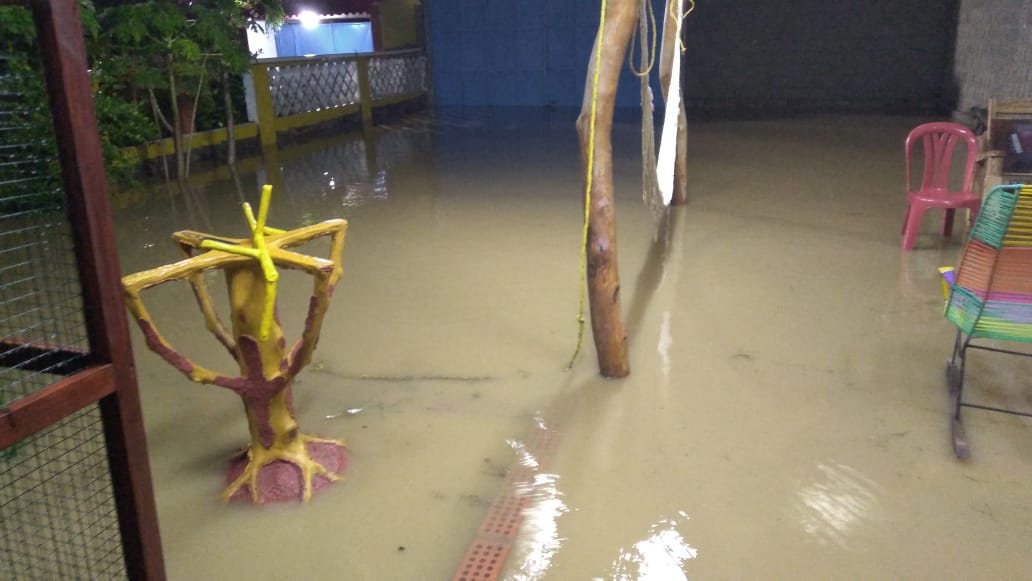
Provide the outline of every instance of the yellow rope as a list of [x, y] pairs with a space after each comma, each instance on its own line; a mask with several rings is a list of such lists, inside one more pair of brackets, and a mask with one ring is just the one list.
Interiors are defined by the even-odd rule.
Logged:
[[580, 293], [577, 319], [578, 325], [578, 331], [576, 348], [566, 369], [571, 369], [581, 350], [585, 326], [585, 319], [584, 315], [586, 299], [587, 269], [587, 247], [590, 213], [595, 137], [595, 127], [597, 100], [597, 93], [604, 32], [607, 1], [602, 0], [595, 61], [595, 68], [593, 75], [588, 150], [585, 203], [581, 250], [580, 279]]
[[631, 41], [628, 53], [628, 65], [632, 73], [639, 77], [643, 77], [649, 75], [654, 66], [656, 53], [657, 31], [656, 21], [654, 11], [651, 0], [640, 0], [644, 3], [651, 20], [652, 33], [651, 52], [649, 58], [649, 64], [642, 72], [636, 71], [633, 61], [634, 44], [638, 34], [638, 28], [635, 28]]
[[[673, 2], [670, 3], [670, 15], [677, 20], [682, 20], [694, 11], [695, 7], [695, 3], [694, 0], [687, 0], [689, 4], [689, 9], [679, 16], [677, 14], [674, 10], [675, 6]], [[678, 39], [680, 47], [682, 53], [686, 52], [687, 48], [683, 41], [683, 37]]]

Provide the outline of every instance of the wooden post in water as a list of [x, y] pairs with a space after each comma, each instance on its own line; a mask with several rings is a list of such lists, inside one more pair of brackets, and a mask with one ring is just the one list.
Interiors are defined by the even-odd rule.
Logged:
[[[627, 47], [638, 16], [638, 0], [607, 0], [603, 34], [596, 40], [589, 63], [584, 100], [577, 124], [583, 168], [586, 176], [589, 161], [594, 74], [598, 66], [598, 79], [595, 105], [594, 148], [592, 166], [591, 204], [589, 218], [587, 249], [587, 277], [593, 335], [601, 373], [604, 377], [619, 378], [629, 374], [626, 330], [621, 316], [619, 297], [620, 286], [617, 261], [617, 246], [614, 209], [611, 129], [618, 82]], [[596, 63], [599, 42], [601, 46], [600, 61]]]
[[[672, 61], [675, 50], [680, 50], [681, 39], [677, 37], [677, 19], [682, 18], [676, 6], [676, 0], [667, 0], [665, 10], [659, 72], [662, 93], [665, 103], [669, 101], [668, 97], [670, 79], [672, 75]], [[674, 185], [673, 194], [670, 202], [671, 206], [682, 205], [687, 202], [687, 132], [683, 92], [678, 103], [679, 108], [674, 175]]]

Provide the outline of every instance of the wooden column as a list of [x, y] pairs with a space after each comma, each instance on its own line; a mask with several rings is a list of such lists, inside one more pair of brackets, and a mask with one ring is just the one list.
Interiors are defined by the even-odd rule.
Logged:
[[[682, 16], [677, 13], [676, 0], [667, 0], [664, 12], [664, 21], [660, 60], [660, 80], [664, 103], [668, 102], [669, 83], [672, 75], [672, 62], [675, 49], [680, 51], [680, 40], [676, 33], [677, 24], [676, 19]], [[674, 188], [671, 202], [671, 206], [682, 205], [687, 202], [687, 137], [686, 116], [684, 104], [684, 95], [682, 94], [678, 104], [679, 109], [678, 120], [674, 182]], [[674, 6], [673, 12], [670, 6]]]
[[[630, 372], [627, 354], [627, 337], [621, 314], [619, 297], [620, 287], [617, 259], [617, 245], [614, 206], [611, 132], [617, 86], [627, 47], [638, 16], [638, 0], [608, 0], [604, 32], [593, 47], [581, 113], [577, 121], [584, 175], [587, 174], [594, 74], [597, 63], [599, 72], [595, 108], [594, 149], [587, 252], [588, 282], [592, 328], [600, 372], [604, 377], [617, 378], [627, 376]], [[601, 43], [601, 59], [596, 63], [598, 43]]]

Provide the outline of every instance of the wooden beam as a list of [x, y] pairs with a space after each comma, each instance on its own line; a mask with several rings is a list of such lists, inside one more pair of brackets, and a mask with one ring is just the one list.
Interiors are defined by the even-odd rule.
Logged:
[[111, 365], [103, 365], [86, 370], [48, 386], [37, 392], [14, 401], [10, 406], [0, 408], [0, 449], [6, 448], [34, 434], [110, 394], [114, 391], [114, 373]]

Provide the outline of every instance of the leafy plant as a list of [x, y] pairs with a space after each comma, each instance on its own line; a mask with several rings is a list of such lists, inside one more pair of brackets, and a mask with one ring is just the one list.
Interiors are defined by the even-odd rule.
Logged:
[[[0, 7], [0, 75], [4, 79], [0, 107], [8, 112], [11, 126], [4, 141], [21, 144], [20, 150], [8, 154], [29, 162], [7, 166], [8, 170], [36, 176], [37, 180], [23, 187], [32, 187], [34, 193], [24, 192], [13, 186], [7, 186], [1, 195], [6, 209], [40, 209], [60, 203], [60, 170], [58, 166], [46, 90], [36, 44], [36, 30], [30, 11], [22, 7]], [[102, 71], [92, 70], [94, 100], [106, 173], [114, 183], [133, 183], [134, 170], [139, 161], [137, 153], [122, 149], [127, 146], [138, 145], [157, 136], [155, 125], [133, 104], [117, 94], [102, 90]], [[92, 3], [84, 0], [79, 3], [84, 34], [91, 40], [95, 39], [99, 29]]]
[[113, 80], [113, 88], [135, 94], [144, 93], [153, 116], [175, 142], [177, 177], [184, 178], [189, 174], [189, 143], [184, 137], [193, 131], [200, 103], [215, 96], [214, 87], [220, 87], [228, 128], [233, 126], [233, 110], [230, 78], [247, 70], [251, 58], [240, 31], [256, 25], [257, 16], [262, 13], [268, 22], [282, 20], [283, 10], [279, 0], [252, 1], [246, 0], [195, 0], [191, 2], [172, 2], [157, 0], [119, 4], [103, 9], [99, 16], [101, 34], [98, 40], [98, 64]]

